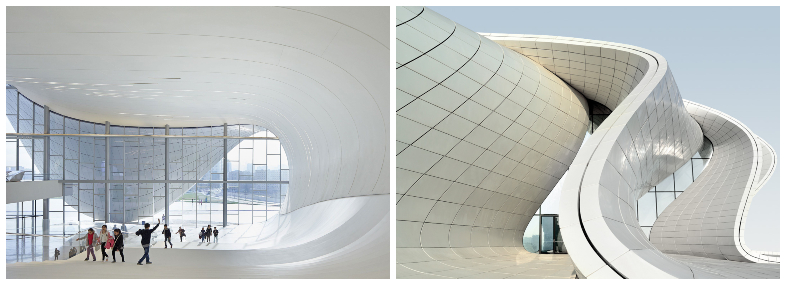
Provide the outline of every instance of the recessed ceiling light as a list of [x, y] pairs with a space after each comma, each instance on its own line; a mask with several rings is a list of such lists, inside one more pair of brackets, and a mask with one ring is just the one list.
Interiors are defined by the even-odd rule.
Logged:
[[46, 82], [49, 84], [58, 84], [58, 82]]
[[130, 83], [133, 84], [137, 85], [148, 84], [155, 84], [153, 83]]
[[133, 114], [136, 115], [147, 115], [145, 114]]
[[117, 113], [123, 115], [128, 113]]
[[24, 79], [29, 80], [32, 79], [36, 79], [34, 78], [21, 78]]

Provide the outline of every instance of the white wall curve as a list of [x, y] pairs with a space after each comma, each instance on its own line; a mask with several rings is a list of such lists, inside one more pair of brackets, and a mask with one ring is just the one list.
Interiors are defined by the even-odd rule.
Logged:
[[702, 137], [699, 126], [687, 113], [665, 59], [653, 52], [628, 45], [580, 39], [546, 36], [489, 34], [490, 38], [531, 57], [550, 68], [560, 77], [582, 89], [585, 96], [610, 108], [613, 112], [584, 144], [566, 176], [560, 204], [560, 225], [565, 243], [580, 276], [590, 278], [622, 277], [626, 278], [677, 277], [693, 277], [689, 268], [667, 257], [651, 245], [641, 230], [637, 220], [635, 201], [650, 188], [684, 164], [701, 145]]
[[478, 274], [510, 266], [519, 254], [528, 254], [523, 247], [521, 239], [528, 222], [571, 163], [585, 135], [588, 124], [587, 102], [580, 94], [553, 74], [530, 59], [475, 33], [427, 8], [419, 7], [397, 7], [397, 95], [397, 143], [397, 176], [396, 215], [397, 262], [402, 271], [417, 272], [430, 276], [453, 277], [471, 272]]
[[[389, 7], [12, 7], [7, 10], [7, 80], [31, 99], [65, 115], [85, 120], [132, 126], [217, 126], [225, 124], [254, 124], [267, 127], [278, 136], [287, 153], [291, 170], [289, 194], [281, 210], [282, 219], [301, 209], [321, 209], [318, 213], [326, 218], [343, 210], [341, 203], [326, 203], [338, 208], [322, 209], [320, 202], [360, 198], [389, 199]], [[341, 266], [358, 265], [346, 259], [353, 243], [369, 250], [368, 256], [380, 257], [388, 250], [389, 222], [379, 218], [370, 227], [347, 222], [351, 227], [336, 225], [341, 231], [352, 232], [342, 243], [324, 247], [333, 251], [320, 256], [343, 257]], [[379, 213], [389, 212], [389, 203], [374, 203], [375, 209], [354, 212], [357, 217], [379, 217]], [[302, 234], [302, 228], [290, 227], [277, 233]], [[303, 234], [313, 244], [333, 241]], [[300, 263], [316, 262], [311, 258]]]
[[779, 258], [750, 250], [744, 242], [744, 230], [748, 212], [754, 196], [770, 177], [776, 163], [776, 156], [769, 145], [739, 121], [722, 112], [697, 103], [685, 101], [688, 110], [694, 119], [700, 124], [704, 134], [714, 145], [712, 161], [693, 184], [661, 213], [651, 230], [651, 242], [659, 249], [666, 253], [698, 256], [726, 260], [752, 262], [772, 262], [779, 263]]
[[243, 123], [265, 126], [277, 134], [288, 153], [292, 171], [289, 197], [282, 212], [289, 212], [304, 206], [332, 199], [369, 195], [389, 194], [389, 26], [389, 9], [385, 7], [13, 7], [8, 10], [7, 43], [7, 79], [29, 98], [65, 115], [86, 120], [136, 126], [199, 126]]

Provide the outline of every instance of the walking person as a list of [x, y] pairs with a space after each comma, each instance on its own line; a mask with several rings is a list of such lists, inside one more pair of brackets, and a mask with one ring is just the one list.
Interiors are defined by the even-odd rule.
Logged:
[[112, 247], [112, 256], [113, 260], [112, 263], [116, 263], [115, 252], [118, 251], [120, 252], [122, 262], [124, 262], [124, 258], [123, 249], [124, 249], [123, 236], [120, 230], [115, 228], [114, 232], [115, 236], [114, 237], [114, 243]]
[[211, 225], [208, 225], [206, 231], [206, 239], [208, 243], [210, 242], [210, 238], [212, 234], [212, 232]]
[[213, 231], [214, 237], [214, 242], [217, 243], [218, 235], [219, 232], [216, 226]]
[[108, 261], [108, 255], [106, 252], [106, 244], [109, 239], [112, 239], [110, 232], [107, 230], [107, 226], [103, 225], [100, 234], [99, 232], [99, 237], [102, 254], [102, 262], [104, 262]]
[[60, 253], [59, 249], [55, 248], [54, 256], [54, 260], [58, 260], [58, 258], [60, 254]]
[[97, 234], [96, 235], [94, 231], [92, 228], [88, 228], [88, 233], [84, 236], [80, 238], [76, 239], [79, 240], [86, 239], [87, 241], [87, 256], [85, 260], [86, 261], [88, 261], [91, 253], [93, 256], [93, 261], [96, 261], [96, 258], [94, 248], [100, 241], [98, 240], [100, 240]]
[[169, 244], [169, 246], [173, 248], [173, 246], [171, 240], [171, 232], [167, 224], [164, 225], [164, 229], [162, 232], [165, 238], [164, 243], [166, 249], [167, 247], [167, 241]]
[[153, 264], [150, 261], [149, 254], [151, 234], [157, 229], [160, 224], [160, 219], [158, 219], [158, 224], [154, 228], [150, 229], [150, 224], [148, 223], [145, 224], [145, 229], [141, 229], [137, 230], [136, 235], [142, 236], [141, 243], [144, 249], [144, 254], [140, 260], [138, 261], [137, 265], [143, 265], [141, 260], [146, 260], [146, 264]]
[[201, 240], [201, 242], [204, 242], [205, 238], [205, 230], [204, 226], [201, 230], [199, 237]]
[[184, 228], [183, 230], [181, 226], [177, 232], [179, 234], [181, 242], [182, 242], [182, 239], [185, 235], [186, 237], [185, 233]]

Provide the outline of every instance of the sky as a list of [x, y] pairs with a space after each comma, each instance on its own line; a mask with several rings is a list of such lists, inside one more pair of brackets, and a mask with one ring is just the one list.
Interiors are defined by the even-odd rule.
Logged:
[[[780, 72], [779, 7], [428, 7], [475, 32], [564, 36], [621, 43], [642, 47], [660, 54], [667, 60], [683, 98], [721, 111], [737, 119], [772, 146], [781, 159], [780, 147], [779, 90]], [[751, 250], [779, 251], [780, 229], [780, 183], [778, 166], [768, 183], [755, 195], [749, 214], [745, 233], [746, 243]]]

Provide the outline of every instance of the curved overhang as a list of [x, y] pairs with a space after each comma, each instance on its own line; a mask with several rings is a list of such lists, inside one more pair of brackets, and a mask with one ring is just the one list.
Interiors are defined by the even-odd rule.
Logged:
[[389, 46], [388, 7], [9, 7], [7, 13], [7, 80], [32, 100], [64, 115], [89, 121], [109, 121], [116, 125], [186, 127], [243, 123], [261, 125], [276, 133], [287, 150], [292, 170], [290, 195], [283, 211], [288, 212], [317, 202], [340, 198], [389, 194]]

